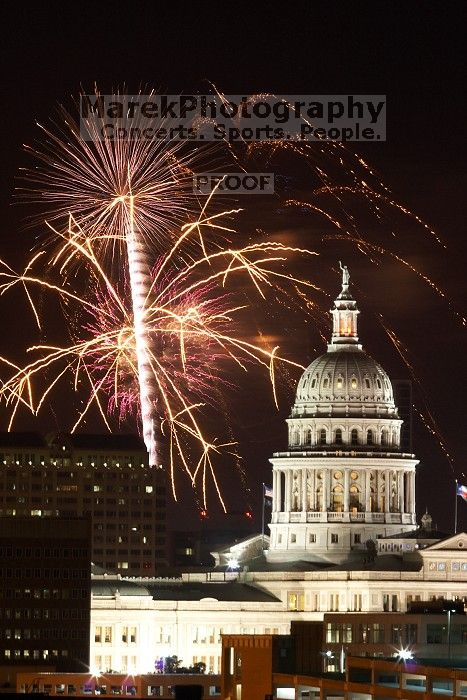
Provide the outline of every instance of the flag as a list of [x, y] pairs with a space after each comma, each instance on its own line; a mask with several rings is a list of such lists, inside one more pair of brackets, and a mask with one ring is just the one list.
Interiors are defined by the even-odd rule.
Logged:
[[462, 485], [457, 483], [457, 487], [456, 494], [461, 497], [466, 501], [467, 501], [467, 486]]
[[263, 485], [264, 493], [264, 497], [272, 499], [273, 497], [273, 491], [272, 487], [266, 486], [264, 483]]

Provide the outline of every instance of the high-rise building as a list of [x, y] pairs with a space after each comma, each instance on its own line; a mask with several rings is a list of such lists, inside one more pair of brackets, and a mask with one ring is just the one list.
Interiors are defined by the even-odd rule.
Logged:
[[57, 434], [44, 437], [33, 433], [2, 433], [0, 437], [0, 516], [67, 517], [87, 516], [91, 519], [92, 535], [91, 549], [92, 561], [98, 566], [130, 576], [154, 576], [158, 569], [167, 565], [166, 546], [166, 490], [164, 469], [149, 468], [146, 448], [138, 437], [130, 435], [113, 435]]
[[89, 664], [90, 586], [90, 522], [88, 518], [61, 518], [59, 527], [56, 518], [20, 517], [1, 517], [0, 527], [0, 683], [11, 681], [16, 669], [28, 667], [45, 668], [67, 671], [83, 671]]

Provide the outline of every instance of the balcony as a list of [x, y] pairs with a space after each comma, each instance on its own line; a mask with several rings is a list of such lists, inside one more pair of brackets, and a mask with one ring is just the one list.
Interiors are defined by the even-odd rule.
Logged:
[[327, 513], [327, 516], [328, 522], [343, 522], [346, 514], [343, 512], [333, 512], [331, 511]]
[[365, 515], [367, 515], [363, 512], [350, 512], [350, 521], [353, 522], [365, 522]]

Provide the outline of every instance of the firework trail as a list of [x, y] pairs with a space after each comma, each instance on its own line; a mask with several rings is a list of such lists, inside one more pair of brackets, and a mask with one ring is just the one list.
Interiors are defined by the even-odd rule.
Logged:
[[[181, 141], [134, 140], [128, 139], [103, 140], [101, 134], [105, 119], [96, 119], [95, 115], [85, 123], [91, 140], [81, 138], [79, 125], [65, 111], [55, 132], [44, 128], [45, 144], [33, 152], [43, 166], [27, 173], [28, 183], [22, 190], [23, 195], [46, 205], [50, 225], [58, 224], [71, 214], [75, 229], [85, 233], [87, 247], [92, 246], [93, 254], [102, 266], [106, 253], [111, 252], [114, 266], [122, 262], [127, 274], [131, 296], [143, 439], [148, 451], [151, 466], [159, 465], [161, 459], [158, 453], [159, 427], [157, 404], [159, 394], [153, 365], [154, 339], [148, 336], [148, 318], [152, 283], [151, 268], [154, 263], [154, 251], [165, 249], [180, 227], [196, 209], [196, 201], [191, 190], [193, 169], [198, 159], [205, 164], [212, 150], [208, 147], [189, 153]], [[82, 252], [74, 250], [71, 255]]]

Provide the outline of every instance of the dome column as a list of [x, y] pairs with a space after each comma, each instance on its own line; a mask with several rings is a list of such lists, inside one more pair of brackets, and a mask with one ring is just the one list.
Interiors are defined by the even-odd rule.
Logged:
[[414, 471], [410, 473], [410, 514], [414, 513], [415, 509], [415, 471]]
[[277, 470], [273, 470], [273, 512], [276, 512], [280, 510], [280, 503], [281, 499], [280, 494], [280, 474]]
[[398, 500], [400, 514], [404, 512], [405, 495], [404, 492], [404, 473], [401, 469], [398, 473]]
[[364, 498], [365, 510], [368, 514], [371, 510], [371, 487], [370, 472], [368, 469], [365, 473], [365, 485]]
[[[390, 479], [391, 473], [389, 469], [384, 470], [385, 477], [384, 475], [384, 502], [385, 506], [383, 511], [388, 515], [390, 511], [391, 489], [391, 481]], [[386, 518], [386, 522], [389, 520]]]
[[285, 471], [285, 491], [284, 508], [285, 512], [290, 513], [291, 508], [292, 490], [292, 472], [290, 468]]
[[344, 472], [344, 502], [343, 507], [344, 513], [348, 513], [349, 511], [349, 476], [350, 478], [349, 469], [345, 467]]
[[306, 520], [307, 500], [307, 469], [302, 469], [301, 472], [302, 479], [301, 480], [301, 502], [302, 520], [304, 521]]
[[326, 513], [327, 511], [327, 500], [328, 496], [327, 491], [327, 470], [323, 470], [322, 487], [322, 495], [321, 512]]

